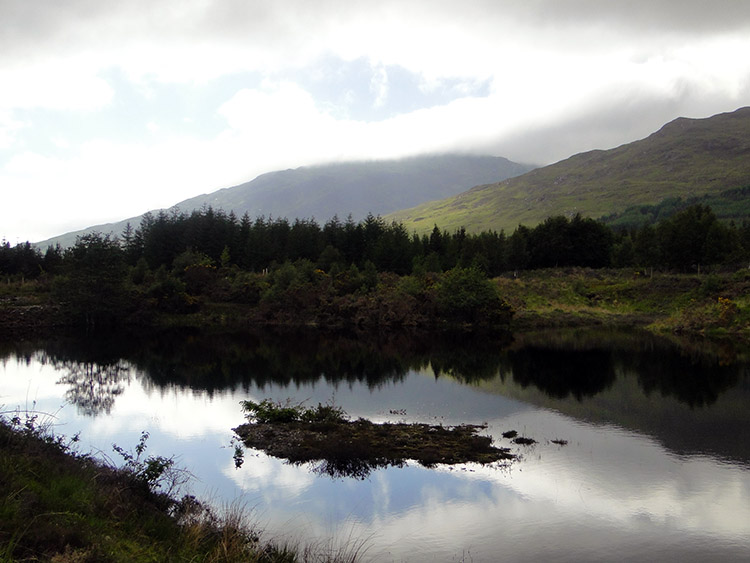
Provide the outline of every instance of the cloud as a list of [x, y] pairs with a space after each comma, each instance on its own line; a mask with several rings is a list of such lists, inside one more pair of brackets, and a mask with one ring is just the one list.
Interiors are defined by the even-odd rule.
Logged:
[[388, 73], [384, 67], [380, 66], [374, 70], [371, 80], [370, 85], [371, 90], [374, 94], [375, 99], [374, 104], [375, 107], [382, 107], [386, 102], [388, 95]]
[[551, 23], [555, 25], [580, 25], [582, 21], [611, 29], [635, 30], [640, 34], [652, 34], [676, 33], [694, 36], [703, 34], [746, 29], [750, 18], [750, 5], [742, 0], [721, 0], [708, 4], [700, 0], [685, 0], [677, 4], [670, 0], [654, 0], [647, 3], [636, 3], [624, 1], [601, 2], [596, 0], [572, 0], [564, 2], [557, 2], [553, 0], [533, 0], [529, 1], [513, 3], [519, 17], [531, 23]]
[[299, 164], [306, 164], [321, 160], [391, 158], [403, 155], [454, 149], [465, 143], [467, 138], [476, 135], [477, 127], [486, 120], [488, 100], [461, 98], [447, 104], [398, 115], [388, 119], [372, 122], [334, 117], [318, 106], [309, 94], [293, 83], [265, 81], [259, 89], [241, 91], [219, 109], [231, 128], [222, 141], [229, 151], [240, 151], [265, 162], [288, 158], [295, 154]]
[[25, 126], [24, 122], [13, 118], [10, 111], [0, 109], [0, 150], [11, 148], [15, 143], [16, 133]]
[[261, 2], [143, 1], [109, 4], [79, 0], [64, 3], [9, 1], [4, 14], [0, 45], [18, 58], [67, 58], [74, 54], [91, 53], [94, 47], [103, 54], [97, 65], [123, 64], [135, 75], [149, 75], [159, 79], [188, 81], [251, 68], [270, 71], [281, 66], [303, 66], [329, 52], [347, 61], [366, 55], [379, 63], [400, 65], [436, 76], [486, 73], [487, 60], [522, 55], [527, 46], [538, 45], [543, 50], [553, 49], [563, 52], [592, 52], [591, 39], [602, 39], [594, 50], [605, 53], [621, 42], [682, 36], [686, 42], [707, 34], [743, 32], [748, 29], [750, 6], [744, 1], [684, 2], [676, 10], [673, 2], [657, 1], [635, 6], [629, 2], [569, 1], [520, 1], [499, 3], [487, 0], [460, 5], [450, 1], [353, 3], [340, 0], [311, 3], [302, 1]]
[[[462, 77], [470, 81], [495, 80], [528, 91], [539, 86], [540, 76], [569, 72], [571, 82], [580, 78], [582, 68], [592, 75], [600, 71], [602, 60], [651, 59], [656, 51], [666, 61], [679, 62], [688, 56], [688, 65], [729, 67], [722, 74], [737, 74], [726, 56], [708, 61], [691, 44], [732, 38], [747, 52], [750, 23], [750, 4], [743, 2], [685, 2], [676, 10], [673, 2], [659, 1], [633, 6], [630, 2], [554, 1], [493, 2], [480, 0], [461, 6], [449, 1], [356, 3], [339, 1], [307, 2], [234, 2], [136, 2], [108, 4], [73, 1], [66, 4], [10, 1], [0, 37], [0, 45], [17, 56], [6, 56], [0, 66], [3, 84], [18, 84], [13, 100], [29, 99], [38, 104], [67, 107], [76, 97], [51, 90], [49, 84], [68, 85], [88, 95], [80, 98], [80, 106], [95, 107], [108, 101], [106, 87], [99, 77], [106, 68], [119, 67], [135, 82], [172, 82], [188, 84], [240, 72], [257, 71], [271, 75], [285, 69], [306, 68], [327, 55], [346, 61], [364, 57], [378, 70], [372, 78], [379, 104], [387, 84], [386, 65], [397, 65], [421, 76], [426, 84], [446, 78]], [[25, 67], [34, 77], [48, 77], [47, 87], [22, 74]]]
[[94, 111], [110, 103], [114, 95], [113, 89], [105, 80], [90, 71], [88, 63], [84, 60], [72, 60], [63, 65], [51, 62], [27, 66], [18, 65], [10, 67], [0, 68], [0, 81], [4, 85], [0, 92], [0, 110], [14, 110], [40, 107], [56, 110]]
[[[53, 157], [29, 151], [16, 154], [0, 171], [0, 185], [13, 187], [3, 193], [5, 204], [0, 212], [0, 223], [5, 228], [12, 226], [28, 233], [23, 240], [42, 240], [52, 235], [106, 222], [117, 221], [159, 207], [168, 207], [184, 198], [185, 193], [196, 194], [221, 185], [222, 175], [221, 170], [229, 165], [204, 142], [193, 139], [169, 139], [160, 143], [124, 143], [101, 140], [86, 143], [75, 150], [73, 156], [68, 158]], [[0, 236], [12, 236], [11, 232], [0, 232]], [[205, 166], [206, 159], [212, 163], [210, 167]]]
[[[702, 117], [748, 104], [750, 89], [750, 3], [743, 0], [633, 2], [586, 0], [477, 0], [461, 4], [448, 0], [356, 2], [347, 1], [137, 0], [126, 2], [5, 0], [0, 10], [0, 183], [16, 193], [10, 199], [24, 210], [34, 208], [46, 231], [79, 221], [98, 213], [102, 219], [168, 205], [203, 192], [238, 183], [273, 169], [353, 158], [388, 158], [428, 151], [456, 150], [492, 153], [527, 162], [546, 163], [592, 148], [606, 148], [642, 137], [679, 115]], [[21, 227], [14, 210], [1, 212], [0, 221], [9, 237]], [[77, 121], [84, 115], [91, 118], [83, 128]], [[59, 149], [59, 139], [66, 139], [65, 155]]]

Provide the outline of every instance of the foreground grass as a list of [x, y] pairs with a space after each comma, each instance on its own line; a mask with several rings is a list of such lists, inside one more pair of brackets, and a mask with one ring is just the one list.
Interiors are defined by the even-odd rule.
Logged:
[[[219, 516], [189, 495], [180, 499], [155, 491], [146, 472], [111, 467], [88, 456], [74, 453], [69, 443], [35, 427], [29, 419], [24, 423], [17, 417], [11, 420], [0, 419], [0, 561], [107, 562], [168, 562], [172, 561], [233, 562], [355, 561], [363, 549], [360, 543], [345, 551], [321, 553], [314, 549], [262, 542], [257, 533], [247, 524], [244, 512], [236, 507]], [[149, 464], [137, 466], [147, 471]]]

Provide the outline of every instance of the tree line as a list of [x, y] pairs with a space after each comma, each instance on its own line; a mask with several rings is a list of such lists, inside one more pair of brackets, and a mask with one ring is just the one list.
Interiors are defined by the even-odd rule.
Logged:
[[[426, 272], [444, 272], [456, 267], [477, 268], [491, 278], [511, 271], [557, 267], [645, 267], [685, 272], [696, 271], [709, 266], [745, 263], [750, 259], [750, 223], [735, 224], [719, 221], [708, 205], [697, 204], [653, 225], [627, 229], [614, 229], [591, 218], [554, 216], [534, 227], [519, 226], [511, 235], [495, 231], [468, 234], [463, 228], [450, 232], [435, 226], [429, 234], [409, 234], [403, 225], [370, 215], [362, 221], [331, 219], [322, 226], [313, 220], [259, 217], [253, 220], [246, 215], [239, 219], [232, 213], [206, 208], [188, 213], [175, 211], [146, 214], [137, 229], [129, 225], [113, 247], [124, 265], [152, 270], [197, 264], [238, 268], [244, 271], [263, 272], [287, 262], [308, 260], [324, 271], [354, 267], [403, 275]], [[43, 252], [29, 243], [12, 246], [5, 240], [0, 245], [0, 273], [5, 276], [32, 279], [46, 274], [54, 276], [76, 260], [76, 248], [49, 247]]]

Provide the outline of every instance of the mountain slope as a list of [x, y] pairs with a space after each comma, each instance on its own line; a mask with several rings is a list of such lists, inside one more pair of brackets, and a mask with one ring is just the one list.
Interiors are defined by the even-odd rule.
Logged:
[[[477, 184], [497, 181], [527, 172], [532, 166], [515, 163], [501, 157], [443, 154], [384, 161], [353, 162], [306, 167], [264, 174], [247, 183], [191, 198], [176, 204], [174, 208], [187, 212], [206, 206], [233, 212], [240, 218], [245, 212], [252, 218], [262, 215], [266, 216], [294, 218], [313, 218], [322, 223], [337, 214], [343, 220], [351, 214], [354, 220], [363, 219], [367, 214], [382, 215], [424, 202], [457, 194]], [[73, 245], [78, 235], [93, 231], [120, 234], [128, 222], [135, 228], [140, 224], [140, 215], [117, 223], [92, 227], [41, 242], [36, 245], [43, 248], [50, 244]]]
[[552, 165], [537, 169], [521, 176], [490, 184], [478, 186], [458, 195], [391, 214], [386, 219], [402, 221], [410, 229], [425, 233], [435, 224], [450, 230], [464, 226], [471, 232], [490, 229], [511, 231], [520, 224], [533, 226], [551, 215], [580, 213], [585, 216], [598, 217], [641, 204], [654, 204], [668, 197], [692, 197], [750, 185], [750, 107], [704, 119], [678, 118], [644, 139], [609, 150], [596, 150], [579, 154]]
[[418, 157], [389, 161], [353, 162], [301, 168], [264, 174], [250, 182], [181, 202], [177, 206], [184, 210], [200, 208], [203, 204], [227, 210], [233, 209], [238, 216], [246, 212], [252, 217], [261, 215], [294, 218], [315, 218], [324, 222], [335, 215], [344, 218], [351, 214], [356, 221], [371, 213], [381, 215], [432, 199], [454, 195], [476, 184], [476, 178], [486, 178], [483, 182], [500, 180], [526, 172], [533, 167], [515, 163], [499, 157], [459, 155], [441, 155]]

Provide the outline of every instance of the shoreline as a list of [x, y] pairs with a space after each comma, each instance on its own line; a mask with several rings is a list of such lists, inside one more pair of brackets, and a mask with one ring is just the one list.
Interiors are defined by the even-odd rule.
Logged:
[[191, 495], [178, 496], [179, 491], [162, 492], [161, 484], [175, 478], [171, 473], [173, 458], [142, 455], [147, 435], [135, 449], [136, 453], [123, 451], [123, 466], [116, 466], [75, 449], [76, 438], [65, 438], [36, 425], [33, 412], [6, 418], [10, 413], [0, 415], [0, 498], [4, 498], [0, 515], [0, 559], [11, 561], [67, 561], [119, 563], [161, 561], [255, 561], [265, 563], [314, 560], [330, 563], [357, 561], [366, 549], [365, 541], [355, 540], [340, 549], [319, 553], [316, 545], [304, 546], [283, 538], [263, 539], [262, 532], [241, 507], [228, 508], [220, 513]]
[[[448, 322], [423, 313], [419, 318], [383, 319], [383, 312], [376, 303], [368, 304], [366, 309], [318, 315], [313, 311], [300, 310], [295, 316], [288, 313], [286, 305], [264, 306], [215, 301], [204, 295], [197, 310], [182, 313], [154, 311], [127, 317], [114, 328], [139, 331], [189, 328], [212, 329], [255, 329], [288, 330], [311, 329], [331, 332], [346, 330], [361, 334], [374, 334], [412, 330], [425, 333], [462, 332], [524, 332], [532, 330], [585, 327], [641, 328], [660, 334], [680, 334], [706, 337], [729, 336], [750, 341], [750, 276], [748, 271], [720, 274], [643, 274], [637, 270], [554, 269], [522, 272], [516, 277], [502, 277], [491, 280], [509, 307], [508, 313], [499, 322], [481, 318], [474, 322]], [[65, 315], [60, 305], [52, 302], [49, 292], [27, 281], [24, 285], [6, 286], [0, 295], [0, 336], [19, 338], [50, 335], [60, 331], [77, 330], [75, 325]]]

